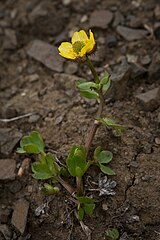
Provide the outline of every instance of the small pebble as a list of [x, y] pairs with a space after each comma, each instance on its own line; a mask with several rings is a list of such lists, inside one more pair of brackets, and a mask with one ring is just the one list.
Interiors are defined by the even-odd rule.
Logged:
[[155, 143], [158, 145], [160, 145], [160, 138], [156, 137], [155, 139]]

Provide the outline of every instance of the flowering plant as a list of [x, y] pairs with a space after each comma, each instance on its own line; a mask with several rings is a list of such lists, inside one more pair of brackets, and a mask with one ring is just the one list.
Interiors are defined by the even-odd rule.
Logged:
[[[79, 92], [83, 97], [91, 99], [96, 99], [99, 104], [97, 114], [94, 118], [89, 130], [88, 134], [86, 137], [84, 146], [78, 146], [74, 143], [66, 160], [66, 167], [61, 166], [54, 155], [45, 152], [44, 142], [40, 134], [35, 131], [31, 132], [28, 136], [24, 136], [20, 142], [20, 148], [16, 149], [18, 153], [26, 153], [37, 154], [39, 157], [39, 161], [33, 163], [32, 166], [33, 177], [37, 179], [46, 180], [50, 179], [50, 183], [45, 183], [42, 189], [46, 194], [54, 194], [60, 191], [56, 184], [58, 182], [63, 186], [70, 195], [70, 199], [77, 205], [78, 215], [79, 220], [82, 221], [85, 214], [91, 215], [95, 207], [95, 201], [90, 195], [85, 195], [85, 191], [83, 183], [83, 177], [91, 165], [95, 165], [98, 166], [101, 172], [108, 175], [114, 175], [115, 173], [108, 165], [111, 161], [113, 157], [112, 153], [107, 150], [103, 150], [99, 145], [94, 151], [92, 156], [88, 161], [88, 154], [95, 134], [98, 127], [102, 124], [109, 128], [114, 128], [119, 134], [123, 129], [122, 125], [116, 124], [111, 118], [102, 117], [102, 113], [104, 105], [104, 95], [110, 87], [110, 76], [106, 71], [100, 79], [89, 57], [89, 55], [96, 50], [96, 44], [92, 30], [89, 31], [89, 38], [84, 30], [80, 30], [79, 32], [75, 32], [72, 37], [71, 42], [63, 42], [59, 47], [59, 53], [62, 57], [85, 64], [89, 67], [93, 75], [93, 81], [77, 81], [76, 86]], [[65, 179], [69, 175], [76, 179], [76, 186], [71, 186]]]

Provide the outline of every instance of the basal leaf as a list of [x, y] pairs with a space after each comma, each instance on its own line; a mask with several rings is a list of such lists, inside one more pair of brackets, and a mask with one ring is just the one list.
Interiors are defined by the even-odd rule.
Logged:
[[117, 134], [119, 134], [125, 129], [122, 125], [115, 123], [115, 121], [109, 118], [97, 118], [97, 122], [98, 121], [105, 125], [105, 126], [114, 128], [116, 130]]
[[97, 157], [97, 159], [99, 162], [100, 163], [108, 163], [112, 160], [113, 156], [113, 154], [109, 151], [101, 151]]
[[94, 159], [96, 160], [98, 155], [100, 154], [102, 148], [100, 147], [102, 146], [99, 146], [95, 149], [94, 154]]
[[91, 204], [84, 204], [83, 208], [85, 212], [87, 215], [91, 215], [92, 214], [94, 209], [95, 209], [95, 204], [93, 203], [89, 203]]
[[118, 240], [119, 238], [119, 231], [115, 228], [111, 228], [113, 229], [108, 229], [105, 233], [105, 234], [107, 238], [107, 239], [112, 240]]
[[109, 73], [106, 71], [105, 71], [103, 76], [100, 81], [100, 84], [104, 85], [108, 83], [109, 79]]
[[116, 175], [114, 171], [110, 168], [102, 164], [99, 165], [99, 166], [102, 172], [108, 175]]
[[84, 209], [80, 207], [79, 206], [78, 213], [78, 218], [81, 222], [83, 220], [84, 216]]
[[88, 197], [76, 197], [79, 203], [82, 204], [91, 204], [95, 202], [96, 201], [92, 198]]

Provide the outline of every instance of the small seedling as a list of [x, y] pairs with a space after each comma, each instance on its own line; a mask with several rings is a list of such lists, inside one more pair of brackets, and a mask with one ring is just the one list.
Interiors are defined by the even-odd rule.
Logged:
[[107, 240], [118, 240], [119, 238], [119, 231], [115, 228], [111, 228], [113, 229], [109, 229], [105, 232], [105, 236]]
[[[86, 196], [83, 181], [83, 177], [91, 165], [96, 165], [102, 173], [109, 175], [115, 175], [115, 172], [108, 166], [112, 160], [113, 155], [109, 150], [104, 150], [98, 145], [94, 152], [92, 157], [88, 158], [88, 154], [97, 129], [102, 124], [109, 128], [113, 128], [119, 135], [124, 128], [120, 125], [115, 123], [112, 119], [102, 116], [104, 104], [104, 95], [110, 87], [110, 76], [106, 71], [100, 79], [89, 57], [96, 49], [96, 43], [93, 34], [90, 29], [89, 38], [84, 30], [82, 30], [74, 33], [72, 39], [71, 43], [67, 42], [62, 43], [59, 48], [60, 55], [68, 59], [87, 65], [93, 74], [93, 81], [77, 81], [76, 86], [81, 96], [91, 99], [96, 99], [99, 105], [97, 111], [97, 115], [93, 117], [93, 121], [88, 134], [85, 139], [85, 146], [78, 146], [74, 144], [71, 149], [66, 160], [66, 167], [60, 166], [56, 159], [56, 157], [50, 153], [46, 153], [44, 142], [41, 135], [36, 131], [31, 132], [28, 136], [23, 137], [20, 142], [20, 146], [16, 151], [21, 154], [25, 153], [37, 155], [38, 160], [32, 164], [33, 177], [36, 179], [43, 180], [44, 184], [42, 190], [45, 194], [49, 195], [57, 193], [61, 190], [55, 184], [60, 183], [65, 188], [70, 195], [70, 199], [77, 205], [77, 211], [79, 220], [82, 221], [85, 215], [91, 215], [95, 207], [95, 200], [90, 196]], [[75, 178], [76, 185], [72, 186], [65, 180], [67, 176]], [[117, 240], [116, 230], [113, 230], [107, 233], [113, 240]]]

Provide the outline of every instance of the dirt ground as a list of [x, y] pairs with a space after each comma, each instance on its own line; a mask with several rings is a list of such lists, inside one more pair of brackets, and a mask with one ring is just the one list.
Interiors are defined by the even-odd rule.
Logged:
[[[160, 57], [160, 0], [137, 0], [133, 1], [125, 0], [45, 0], [0, 0], [0, 102], [1, 106], [0, 121], [0, 135], [1, 152], [0, 167], [2, 172], [1, 160], [8, 159], [16, 160], [16, 176], [13, 180], [7, 179], [0, 179], [0, 240], [26, 240], [59, 239], [66, 240], [87, 239], [74, 213], [75, 205], [68, 199], [64, 189], [56, 196], [44, 196], [39, 190], [43, 182], [34, 180], [30, 168], [21, 178], [17, 176], [17, 172], [24, 159], [35, 161], [34, 156], [20, 156], [15, 152], [21, 137], [33, 130], [39, 130], [46, 142], [46, 150], [55, 153], [58, 159], [64, 163], [69, 150], [74, 143], [83, 144], [90, 124], [96, 113], [97, 107], [96, 101], [83, 99], [75, 88], [75, 80], [82, 78], [91, 79], [90, 71], [84, 66], [65, 60], [58, 56], [56, 49], [62, 41], [68, 41], [75, 30], [85, 29], [87, 31], [91, 28], [94, 33], [98, 48], [96, 53], [92, 58], [99, 75], [107, 68], [112, 75], [113, 80], [112, 87], [106, 98], [103, 116], [110, 117], [126, 127], [126, 131], [119, 137], [115, 136], [113, 132], [103, 127], [99, 127], [90, 152], [99, 145], [113, 153], [114, 159], [110, 165], [117, 175], [113, 177], [108, 177], [117, 182], [114, 196], [99, 196], [97, 192], [91, 191], [96, 185], [100, 173], [97, 168], [90, 168], [89, 177], [85, 176], [86, 192], [93, 194], [97, 201], [95, 210], [92, 216], [85, 218], [84, 222], [92, 232], [92, 240], [103, 240], [105, 231], [109, 228], [116, 227], [120, 233], [120, 240], [160, 240], [160, 108]], [[20, 233], [13, 224], [13, 214], [16, 204], [19, 199], [27, 200], [29, 207], [25, 232]], [[54, 48], [53, 56], [48, 57], [49, 45]], [[13, 119], [26, 114], [31, 114], [20, 119]], [[33, 43], [37, 46], [42, 46], [36, 52]], [[37, 207], [41, 207], [41, 212], [37, 215]]]

